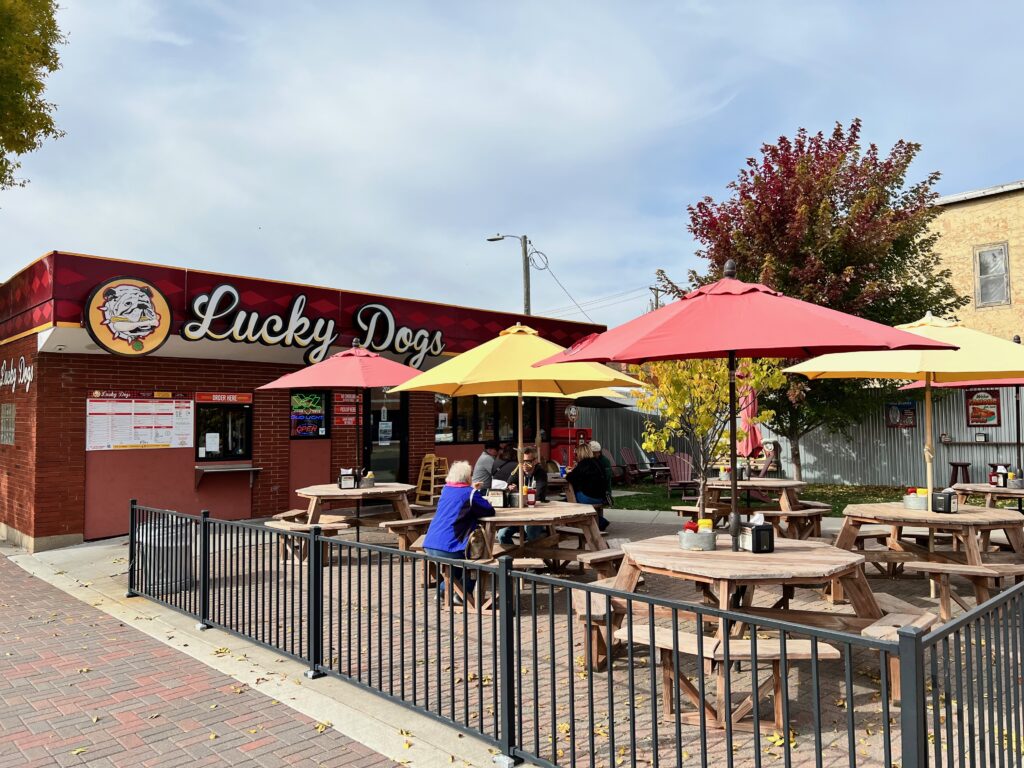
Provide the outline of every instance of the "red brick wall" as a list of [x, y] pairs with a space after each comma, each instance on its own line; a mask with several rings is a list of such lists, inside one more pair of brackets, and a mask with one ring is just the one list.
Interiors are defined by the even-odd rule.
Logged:
[[[38, 362], [38, 436], [36, 462], [35, 514], [27, 533], [34, 536], [81, 533], [84, 529], [86, 398], [91, 390], [112, 388], [180, 391], [191, 395], [198, 391], [249, 392], [296, 367], [234, 361], [157, 358], [130, 359], [107, 355], [40, 354]], [[256, 393], [254, 409], [254, 463], [263, 469], [256, 477], [253, 491], [255, 515], [287, 509], [288, 485], [288, 395], [285, 391]]]
[[[92, 389], [172, 390], [192, 395], [197, 391], [247, 392], [291, 370], [296, 366], [231, 361], [158, 358], [127, 359], [108, 355], [42, 354], [35, 360], [36, 337], [3, 346], [0, 359], [18, 358], [22, 353], [36, 362], [36, 375], [29, 393], [0, 391], [0, 402], [17, 401], [17, 445], [0, 447], [0, 521], [28, 535], [37, 537], [83, 533], [85, 509], [85, 403]], [[254, 478], [252, 516], [266, 516], [289, 508], [289, 480], [288, 391], [255, 392], [253, 434], [253, 463], [263, 469]], [[434, 415], [433, 394], [410, 393], [408, 476], [414, 484], [423, 455], [434, 450]], [[355, 427], [332, 427], [331, 472], [334, 477], [339, 467], [359, 465], [361, 431]]]
[[412, 392], [408, 394], [408, 450], [407, 477], [409, 483], [415, 485], [418, 479], [421, 463], [426, 454], [435, 452], [436, 417], [435, 398], [434, 393]]
[[[340, 468], [352, 468], [364, 465], [364, 458], [361, 445], [363, 426], [334, 426], [332, 417], [331, 436], [332, 440], [331, 461], [331, 477], [336, 478]], [[339, 402], [339, 395], [360, 392], [356, 389], [340, 389], [333, 390], [332, 401], [332, 410], [334, 402]], [[362, 412], [362, 403], [359, 407], [360, 415]]]
[[34, 373], [35, 378], [27, 393], [22, 385], [16, 385], [13, 393], [10, 386], [0, 387], [0, 403], [15, 403], [15, 445], [0, 445], [0, 522], [22, 532], [30, 532], [36, 484], [34, 468], [35, 460], [36, 408], [40, 374], [36, 361], [37, 336], [33, 335], [0, 347], [0, 360], [17, 366], [22, 355], [27, 363], [35, 366]]

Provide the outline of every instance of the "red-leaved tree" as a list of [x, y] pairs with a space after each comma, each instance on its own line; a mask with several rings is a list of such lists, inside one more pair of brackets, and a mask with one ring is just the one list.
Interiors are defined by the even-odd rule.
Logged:
[[[929, 173], [923, 180], [907, 184], [908, 170], [921, 145], [900, 139], [886, 155], [873, 144], [861, 148], [861, 121], [853, 120], [847, 128], [838, 123], [829, 135], [798, 130], [795, 136], [762, 146], [759, 157], [749, 158], [722, 202], [707, 197], [689, 208], [689, 229], [701, 246], [697, 254], [708, 261], [706, 271], [689, 273], [691, 284], [703, 284], [720, 278], [726, 260], [735, 260], [739, 279], [764, 283], [785, 294], [890, 325], [913, 321], [930, 311], [941, 317], [951, 314], [970, 300], [957, 294], [934, 249], [938, 236], [928, 229], [938, 210], [933, 206], [938, 173]], [[859, 381], [833, 380], [809, 382], [792, 376], [786, 389], [762, 395], [764, 406], [776, 413], [767, 425], [789, 440], [796, 477], [801, 475], [800, 439], [820, 426], [842, 433], [861, 419], [872, 400]], [[659, 272], [664, 287], [678, 294], [682, 289]]]

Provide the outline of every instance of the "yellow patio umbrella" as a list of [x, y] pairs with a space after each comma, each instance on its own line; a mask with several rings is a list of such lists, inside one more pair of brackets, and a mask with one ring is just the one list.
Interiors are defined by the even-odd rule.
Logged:
[[[525, 393], [535, 396], [568, 397], [607, 387], [643, 387], [642, 382], [599, 363], [564, 363], [534, 368], [534, 363], [563, 351], [563, 347], [543, 338], [533, 329], [519, 323], [499, 333], [498, 337], [454, 357], [396, 387], [390, 388], [389, 392], [426, 391], [440, 393], [454, 397], [475, 395], [498, 396], [506, 393], [518, 396], [518, 449], [521, 457], [523, 449], [523, 417], [521, 403]], [[521, 463], [519, 473], [519, 488], [523, 482]], [[524, 505], [524, 493], [519, 493], [520, 507]]]
[[936, 318], [929, 313], [923, 319], [897, 328], [938, 341], [956, 345], [956, 350], [906, 350], [826, 354], [791, 367], [786, 372], [804, 375], [811, 379], [830, 378], [859, 378], [919, 380], [925, 382], [925, 443], [926, 481], [929, 492], [934, 489], [934, 468], [932, 396], [932, 383], [962, 382], [978, 379], [1009, 379], [1024, 376], [1024, 346], [962, 326], [958, 322]]

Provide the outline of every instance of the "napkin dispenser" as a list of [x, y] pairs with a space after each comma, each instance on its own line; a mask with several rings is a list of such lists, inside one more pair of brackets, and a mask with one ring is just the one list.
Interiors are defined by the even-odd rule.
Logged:
[[958, 512], [958, 498], [956, 493], [951, 489], [945, 489], [944, 491], [933, 493], [932, 498], [931, 511], [938, 513], [954, 513]]
[[355, 489], [360, 487], [361, 483], [361, 473], [359, 469], [349, 469], [341, 468], [339, 472], [337, 483], [339, 489]]
[[739, 544], [740, 549], [753, 553], [770, 553], [774, 551], [774, 527], [769, 524], [754, 522], [740, 525]]

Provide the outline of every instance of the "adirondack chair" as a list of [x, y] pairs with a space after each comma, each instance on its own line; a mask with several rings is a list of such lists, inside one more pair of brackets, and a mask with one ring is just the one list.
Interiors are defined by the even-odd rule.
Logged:
[[674, 490], [681, 490], [681, 497], [685, 498], [688, 492], [695, 497], [699, 492], [699, 483], [693, 477], [693, 469], [691, 457], [686, 454], [668, 454], [669, 479], [667, 483], [668, 493], [670, 498]]
[[649, 468], [643, 468], [639, 467], [636, 457], [632, 449], [624, 447], [620, 447], [620, 454], [622, 458], [627, 477], [627, 482], [633, 483], [637, 480], [651, 475], [652, 470]]
[[607, 449], [602, 449], [602, 454], [608, 459], [611, 466], [612, 476], [613, 482], [631, 482], [625, 467], [621, 465], [617, 465], [613, 456]]

